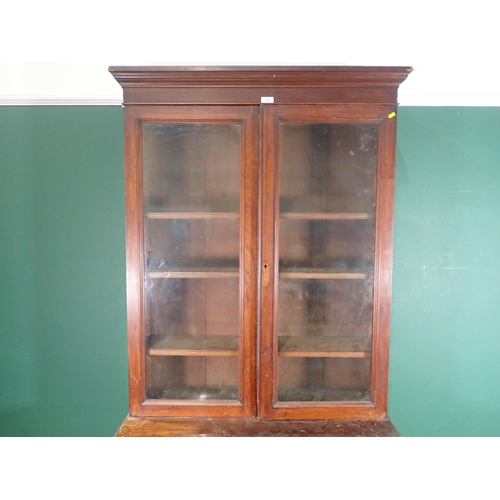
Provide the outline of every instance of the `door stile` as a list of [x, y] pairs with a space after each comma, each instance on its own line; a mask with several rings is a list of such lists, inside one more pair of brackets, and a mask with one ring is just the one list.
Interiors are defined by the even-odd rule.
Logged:
[[242, 224], [240, 250], [240, 259], [242, 266], [240, 285], [241, 300], [240, 305], [241, 316], [240, 337], [241, 346], [240, 353], [240, 385], [242, 393], [243, 412], [245, 417], [256, 417], [258, 410], [257, 406], [258, 338], [258, 275], [257, 271], [259, 263], [259, 205], [260, 161], [259, 151], [260, 143], [260, 116], [258, 107], [252, 107], [244, 122], [241, 173], [241, 190], [242, 194], [241, 203]]
[[373, 341], [372, 352], [376, 353], [372, 360], [372, 400], [380, 415], [386, 415], [388, 402], [388, 383], [390, 320], [392, 290], [394, 197], [395, 193], [395, 148], [396, 126], [395, 109], [387, 109], [379, 125], [379, 155], [377, 185], [377, 205], [376, 224], [379, 229], [376, 234], [375, 249], [374, 292]]
[[126, 271], [127, 315], [129, 374], [129, 403], [130, 415], [137, 416], [141, 414], [141, 403], [146, 399], [145, 382], [145, 367], [143, 361], [145, 354], [143, 338], [144, 340], [144, 269], [143, 222], [142, 213], [143, 199], [142, 192], [143, 188], [142, 179], [142, 145], [140, 127], [140, 122], [136, 108], [126, 107], [124, 114], [125, 142], [125, 199], [126, 221]]
[[262, 239], [261, 266], [261, 320], [260, 343], [260, 384], [259, 413], [261, 418], [266, 419], [271, 418], [273, 405], [276, 401], [277, 379], [277, 347], [274, 337], [274, 332], [276, 327], [277, 281], [278, 264], [275, 249], [275, 239], [277, 232], [277, 218], [279, 198], [277, 194], [277, 146], [275, 139], [277, 133], [276, 112], [276, 107], [272, 105], [268, 106], [263, 105], [262, 110], [262, 203], [261, 234]]

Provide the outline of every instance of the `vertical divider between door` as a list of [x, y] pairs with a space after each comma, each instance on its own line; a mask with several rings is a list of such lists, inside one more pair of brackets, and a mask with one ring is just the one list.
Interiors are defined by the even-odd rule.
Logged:
[[243, 211], [242, 216], [244, 233], [242, 243], [242, 252], [244, 271], [242, 315], [243, 313], [243, 345], [240, 349], [241, 362], [243, 367], [242, 382], [244, 413], [245, 417], [256, 417], [258, 410], [257, 400], [258, 380], [258, 320], [259, 316], [258, 301], [259, 290], [258, 292], [259, 275], [256, 271], [259, 264], [259, 217], [260, 167], [259, 145], [260, 137], [259, 107], [252, 107], [244, 123], [245, 137], [242, 169], [243, 189]]
[[261, 315], [259, 380], [260, 384], [259, 391], [260, 417], [265, 419], [271, 417], [276, 390], [276, 363], [274, 335], [275, 313], [275, 289], [276, 273], [275, 250], [275, 222], [276, 218], [275, 193], [276, 179], [275, 122], [276, 106], [262, 106], [262, 125], [261, 135], [262, 155], [262, 211], [261, 224], [262, 230], [261, 273], [264, 265], [268, 266], [269, 278], [266, 285], [261, 279]]

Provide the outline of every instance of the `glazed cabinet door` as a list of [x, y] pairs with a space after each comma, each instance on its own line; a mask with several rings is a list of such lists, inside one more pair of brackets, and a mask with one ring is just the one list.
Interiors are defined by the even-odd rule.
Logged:
[[133, 416], [180, 416], [231, 417], [252, 416], [256, 414], [256, 377], [257, 279], [258, 239], [257, 230], [259, 167], [258, 145], [259, 116], [257, 107], [150, 106], [126, 108], [126, 135], [127, 278], [130, 363], [130, 409]]
[[260, 415], [270, 419], [377, 418], [385, 414], [387, 405], [387, 382], [394, 175], [393, 141], [395, 120], [392, 106], [280, 106], [264, 106], [263, 141], [262, 282], [261, 286], [262, 302], [260, 384]]

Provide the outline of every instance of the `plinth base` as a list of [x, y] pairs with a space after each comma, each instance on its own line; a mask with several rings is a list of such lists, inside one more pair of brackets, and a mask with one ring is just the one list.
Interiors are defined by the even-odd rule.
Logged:
[[190, 436], [235, 437], [305, 437], [309, 436], [324, 437], [400, 437], [399, 433], [390, 420], [332, 420], [310, 421], [266, 421], [254, 419], [201, 419], [179, 418], [175, 419], [137, 418], [128, 416], [119, 429], [116, 436], [121, 437], [186, 437]]

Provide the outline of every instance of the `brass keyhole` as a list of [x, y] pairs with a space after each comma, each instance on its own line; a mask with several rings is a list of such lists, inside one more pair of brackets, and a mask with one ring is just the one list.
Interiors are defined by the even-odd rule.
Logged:
[[263, 268], [262, 277], [262, 281], [264, 286], [267, 286], [269, 282], [269, 268], [268, 264], [264, 264]]

